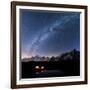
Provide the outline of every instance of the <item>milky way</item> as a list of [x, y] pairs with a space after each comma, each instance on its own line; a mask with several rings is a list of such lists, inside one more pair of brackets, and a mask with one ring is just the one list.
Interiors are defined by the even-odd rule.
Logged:
[[21, 10], [20, 13], [20, 24], [21, 40], [21, 57], [28, 57], [37, 55], [44, 56], [55, 56], [67, 51], [69, 51], [75, 49], [80, 49], [80, 13], [74, 12], [52, 12], [44, 11], [46, 12], [39, 11]]

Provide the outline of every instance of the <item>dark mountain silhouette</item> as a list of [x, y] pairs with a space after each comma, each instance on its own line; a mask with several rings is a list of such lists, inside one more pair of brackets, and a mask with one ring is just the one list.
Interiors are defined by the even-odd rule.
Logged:
[[[68, 76], [79, 76], [80, 74], [80, 52], [75, 49], [69, 52], [64, 53], [61, 55], [55, 57], [55, 56], [50, 57], [52, 58], [46, 57], [45, 56], [43, 57], [37, 56], [26, 59], [28, 58], [25, 58], [25, 59], [21, 61], [22, 78], [28, 78], [43, 77], [53, 77]], [[26, 60], [27, 60], [27, 62], [23, 61]], [[37, 73], [39, 74], [36, 74]]]
[[67, 59], [71, 60], [75, 60], [74, 59], [76, 60], [79, 59], [80, 55], [80, 52], [75, 49], [70, 52], [65, 53], [61, 55], [60, 59], [65, 60], [69, 60]]

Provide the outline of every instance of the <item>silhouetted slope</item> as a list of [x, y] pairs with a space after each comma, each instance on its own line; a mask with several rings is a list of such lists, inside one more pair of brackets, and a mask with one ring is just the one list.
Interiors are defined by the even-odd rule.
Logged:
[[[42, 60], [41, 62], [42, 57], [37, 57], [41, 60], [39, 61], [34, 60], [36, 61], [30, 61], [26, 62], [22, 61], [21, 64], [22, 70], [21, 68], [22, 72], [22, 78], [28, 78], [43, 77], [53, 77], [68, 76], [76, 76], [80, 75], [80, 52], [74, 49], [74, 50], [65, 53], [60, 56], [54, 57], [53, 55], [50, 59], [48, 56], [48, 60], [44, 61]], [[35, 66], [40, 66], [38, 67], [44, 66], [46, 71], [46, 72], [41, 73], [41, 70], [37, 71], [39, 72], [38, 76], [37, 74], [34, 73], [36, 73]], [[56, 75], [55, 72], [58, 72]], [[45, 57], [44, 58], [45, 60]]]

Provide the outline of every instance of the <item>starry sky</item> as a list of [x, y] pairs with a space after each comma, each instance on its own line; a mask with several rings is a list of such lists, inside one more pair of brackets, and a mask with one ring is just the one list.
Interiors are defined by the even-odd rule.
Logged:
[[56, 56], [68, 51], [70, 51], [74, 49], [80, 50], [80, 13], [78, 12], [67, 12], [57, 11], [59, 12], [51, 11], [45, 11], [33, 10], [21, 9], [20, 12], [20, 31], [21, 49], [21, 58], [25, 58], [38, 55], [41, 56]]

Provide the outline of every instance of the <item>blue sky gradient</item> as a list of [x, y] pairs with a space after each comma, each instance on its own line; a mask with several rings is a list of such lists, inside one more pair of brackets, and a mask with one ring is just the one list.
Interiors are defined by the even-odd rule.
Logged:
[[21, 43], [21, 56], [22, 58], [26, 57], [37, 56], [35, 55], [44, 56], [56, 56], [61, 54], [61, 53], [69, 51], [75, 49], [80, 50], [80, 13], [78, 12], [53, 12], [33, 10], [29, 10], [21, 9], [20, 12], [20, 21]]

